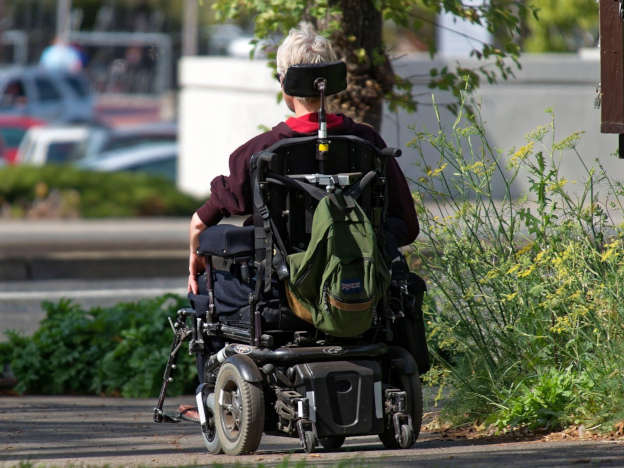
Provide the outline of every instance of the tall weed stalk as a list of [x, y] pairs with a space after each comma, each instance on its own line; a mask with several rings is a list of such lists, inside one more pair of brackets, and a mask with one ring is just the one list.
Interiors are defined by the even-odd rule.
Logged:
[[[503, 154], [493, 150], [478, 119], [462, 119], [461, 113], [450, 130], [440, 127], [438, 133], [417, 133], [411, 144], [417, 151], [425, 175], [417, 180], [417, 209], [422, 231], [410, 254], [430, 286], [425, 309], [430, 342], [438, 360], [436, 375], [451, 393], [446, 414], [454, 421], [475, 420], [503, 428], [522, 427], [551, 429], [574, 423], [588, 422], [605, 426], [623, 417], [624, 350], [624, 230], [612, 214], [622, 214], [624, 187], [610, 178], [599, 162], [589, 165], [576, 149], [581, 132], [557, 139], [554, 116], [550, 110], [550, 121], [526, 135], [526, 145]], [[574, 184], [562, 176], [560, 166], [568, 158], [576, 158], [584, 169], [584, 178]], [[438, 167], [428, 167], [424, 155], [428, 145], [440, 153]], [[518, 199], [511, 188], [522, 180], [528, 180], [528, 193]], [[495, 184], [504, 188], [502, 196], [494, 197]]]

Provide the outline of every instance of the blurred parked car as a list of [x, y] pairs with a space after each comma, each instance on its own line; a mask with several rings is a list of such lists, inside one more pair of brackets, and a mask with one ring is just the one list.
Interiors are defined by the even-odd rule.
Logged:
[[227, 47], [227, 55], [234, 57], [249, 59], [252, 51], [254, 52], [253, 59], [262, 59], [267, 58], [266, 48], [270, 48], [272, 44], [268, 41], [262, 40], [255, 45], [251, 42], [255, 39], [253, 36], [241, 36], [231, 41]]
[[5, 114], [27, 116], [51, 121], [72, 122], [91, 121], [94, 117], [94, 98], [86, 78], [82, 75], [35, 67], [16, 67], [0, 71], [0, 114]]
[[212, 55], [226, 55], [227, 53], [229, 44], [234, 40], [246, 34], [240, 26], [233, 24], [215, 24], [209, 26], [204, 30], [208, 37], [208, 53]]
[[0, 146], [3, 148], [1, 153], [5, 162], [8, 163], [14, 163], [16, 158], [18, 148], [25, 135], [29, 128], [45, 125], [45, 121], [29, 117], [16, 116], [0, 115]]
[[101, 154], [99, 158], [90, 160], [84, 159], [79, 161], [77, 165], [82, 168], [99, 171], [122, 171], [143, 172], [163, 177], [175, 183], [177, 175], [177, 167], [178, 147], [177, 143], [159, 143], [128, 149], [111, 151]]
[[98, 159], [114, 153], [115, 150], [128, 149], [160, 143], [169, 144], [176, 143], [177, 139], [177, 124], [168, 122], [162, 122], [124, 128], [111, 128], [102, 126], [96, 127], [91, 127], [87, 138], [74, 149], [73, 160], [83, 159], [87, 160]]
[[17, 152], [16, 163], [23, 164], [41, 165], [50, 163], [57, 164], [70, 163], [74, 161], [74, 149], [78, 144], [86, 139], [88, 134], [88, 127], [84, 126], [57, 126], [52, 127], [39, 127], [31, 128], [26, 134]]

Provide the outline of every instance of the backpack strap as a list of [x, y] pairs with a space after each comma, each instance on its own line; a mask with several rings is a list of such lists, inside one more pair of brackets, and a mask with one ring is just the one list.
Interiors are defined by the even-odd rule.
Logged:
[[[272, 286], [271, 282], [272, 266], [276, 269], [279, 279], [281, 280], [288, 276], [288, 269], [285, 259], [287, 255], [287, 251], [278, 229], [271, 217], [268, 208], [265, 204], [257, 174], [258, 166], [255, 158], [252, 158], [252, 170], [255, 174], [252, 178], [252, 183], [253, 199], [256, 213], [261, 217], [262, 221], [265, 254], [264, 281], [264, 293], [270, 292]], [[275, 256], [273, 253], [274, 247], [273, 240], [274, 235], [278, 248]], [[263, 153], [259, 153], [260, 157]]]
[[373, 179], [376, 175], [375, 171], [371, 170], [362, 177], [356, 182], [344, 190], [345, 197], [349, 197], [355, 200], [359, 198], [366, 187]]
[[306, 182], [302, 182], [298, 180], [285, 176], [271, 172], [267, 174], [267, 182], [277, 183], [281, 185], [289, 186], [292, 188], [300, 189], [316, 200], [319, 201], [327, 195], [327, 192], [319, 188], [312, 184]]
[[[341, 203], [337, 198], [334, 193], [329, 193], [313, 184], [307, 182], [303, 182], [289, 177], [269, 172], [267, 180], [268, 182], [275, 183], [304, 191], [306, 193], [315, 200], [319, 201], [325, 197], [329, 197], [330, 200], [337, 208], [342, 209], [344, 208], [344, 203]], [[347, 201], [347, 207], [351, 209], [353, 204]]]
[[341, 209], [345, 208], [350, 210], [354, 208], [357, 201], [366, 187], [376, 175], [376, 171], [369, 171], [356, 182], [345, 189], [341, 191], [336, 190], [336, 195], [341, 193], [342, 199], [340, 203], [333, 199], [332, 198], [333, 203]]

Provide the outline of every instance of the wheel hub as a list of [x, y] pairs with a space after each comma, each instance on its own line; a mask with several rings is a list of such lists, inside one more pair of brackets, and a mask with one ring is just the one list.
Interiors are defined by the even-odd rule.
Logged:
[[242, 417], [242, 400], [240, 390], [238, 387], [234, 386], [234, 388], [228, 390], [224, 389], [221, 393], [219, 404], [224, 428], [227, 436], [233, 440], [237, 438], [241, 429]]

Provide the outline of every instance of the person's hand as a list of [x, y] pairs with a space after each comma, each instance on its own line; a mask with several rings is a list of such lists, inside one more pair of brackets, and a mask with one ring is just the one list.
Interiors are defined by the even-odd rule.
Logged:
[[194, 294], [198, 294], [198, 288], [197, 275], [198, 275], [205, 271], [206, 265], [206, 261], [204, 257], [192, 252], [189, 258], [189, 270], [188, 287], [188, 291]]

